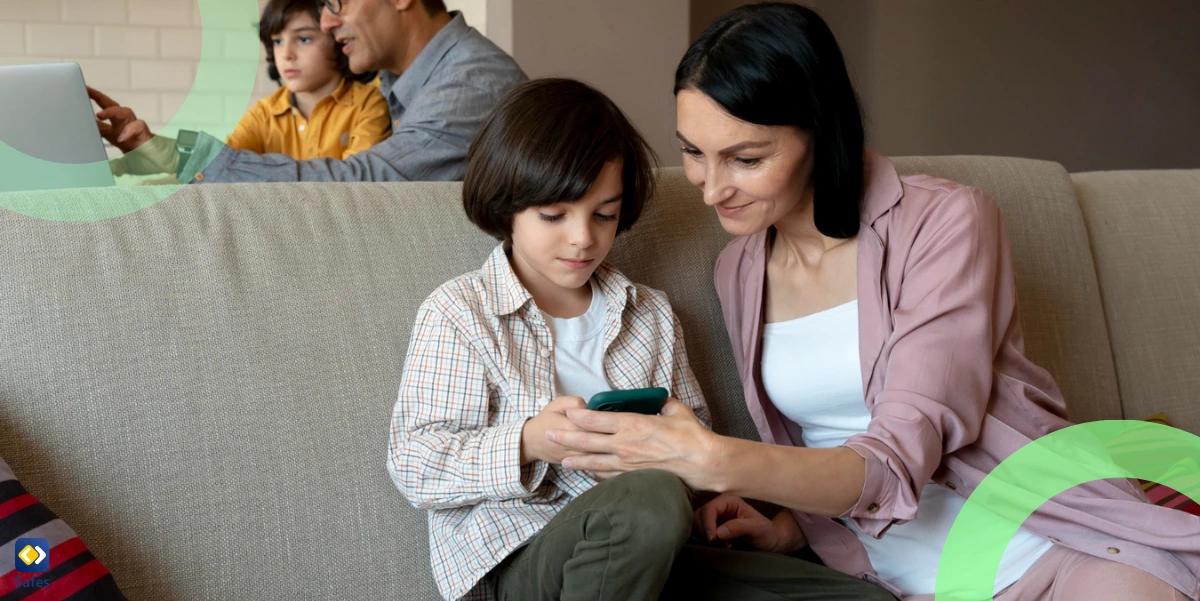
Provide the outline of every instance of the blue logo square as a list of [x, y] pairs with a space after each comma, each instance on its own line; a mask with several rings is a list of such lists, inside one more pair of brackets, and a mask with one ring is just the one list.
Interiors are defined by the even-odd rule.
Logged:
[[50, 546], [47, 540], [43, 538], [18, 538], [14, 546], [15, 558], [15, 567], [18, 572], [46, 572], [50, 566]]

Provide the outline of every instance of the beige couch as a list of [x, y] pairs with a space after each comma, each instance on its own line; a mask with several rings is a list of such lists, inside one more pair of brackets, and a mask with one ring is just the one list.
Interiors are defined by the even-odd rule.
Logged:
[[[176, 197], [125, 217], [92, 223], [49, 223], [0, 209], [0, 451], [27, 486], [78, 530], [133, 600], [318, 599], [437, 600], [430, 572], [424, 515], [409, 507], [385, 474], [386, 431], [414, 314], [419, 302], [443, 280], [480, 266], [493, 243], [463, 218], [457, 184], [192, 186]], [[1004, 211], [1015, 252], [1028, 354], [1058, 376], [1075, 420], [1142, 417], [1163, 410], [1180, 426], [1199, 433], [1200, 347], [1200, 265], [1193, 240], [1200, 229], [1200, 171], [1069, 174], [1055, 163], [1005, 158], [947, 157], [899, 159], [902, 171], [932, 173], [979, 186], [994, 195]], [[728, 238], [678, 170], [666, 170], [652, 207], [633, 231], [619, 239], [612, 259], [634, 279], [667, 291], [683, 322], [692, 362], [722, 432], [753, 438], [711, 283], [712, 261]]]

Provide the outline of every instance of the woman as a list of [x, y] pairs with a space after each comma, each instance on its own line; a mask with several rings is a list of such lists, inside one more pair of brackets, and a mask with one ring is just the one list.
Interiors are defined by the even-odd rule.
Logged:
[[[1028, 442], [1069, 425], [1060, 392], [1049, 374], [1023, 356], [1014, 277], [1006, 233], [996, 205], [980, 190], [925, 176], [899, 177], [889, 160], [864, 150], [861, 114], [839, 49], [829, 29], [814, 12], [794, 4], [768, 3], [735, 9], [708, 28], [686, 53], [676, 73], [678, 131], [686, 172], [727, 231], [738, 236], [718, 258], [714, 277], [750, 409], [763, 443], [733, 439], [706, 432], [681, 404], [671, 402], [660, 416], [609, 415], [577, 410], [568, 413], [573, 423], [589, 432], [551, 431], [552, 440], [583, 453], [563, 464], [608, 475], [646, 467], [671, 471], [693, 487], [725, 493], [697, 511], [697, 521], [709, 539], [742, 539], [760, 549], [789, 553], [808, 544], [829, 567], [881, 584], [900, 597], [932, 595], [940, 551], [965, 499], [1000, 461]], [[1197, 599], [1200, 568], [1200, 521], [1180, 512], [1149, 505], [1130, 481], [1101, 480], [1071, 489], [1042, 506], [1016, 533], [1000, 564], [994, 590], [998, 599]], [[742, 499], [761, 499], [788, 508], [768, 520]]]

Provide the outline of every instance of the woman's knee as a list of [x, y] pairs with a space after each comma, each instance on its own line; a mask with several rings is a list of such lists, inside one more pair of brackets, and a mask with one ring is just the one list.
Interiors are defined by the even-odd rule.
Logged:
[[1053, 586], [1056, 593], [1053, 597], [1056, 601], [1072, 601], [1133, 600], [1137, 599], [1169, 601], [1186, 598], [1170, 585], [1155, 576], [1137, 568], [1106, 559], [1087, 556], [1057, 575]]

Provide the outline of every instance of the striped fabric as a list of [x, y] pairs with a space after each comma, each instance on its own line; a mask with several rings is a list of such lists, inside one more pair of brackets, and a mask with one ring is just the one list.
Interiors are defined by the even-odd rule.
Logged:
[[[538, 461], [520, 466], [521, 431], [525, 423], [555, 397], [552, 335], [533, 299], [514, 274], [502, 246], [497, 246], [483, 268], [447, 282], [430, 295], [418, 310], [392, 419], [388, 466], [391, 477], [410, 503], [429, 512], [429, 540], [433, 575], [443, 597], [449, 600], [490, 601], [495, 595], [485, 576], [507, 556], [537, 533], [572, 500], [597, 483], [593, 475]], [[614, 389], [660, 386], [691, 408], [705, 425], [711, 424], [708, 410], [687, 360], [681, 326], [662, 292], [634, 284], [608, 263], [601, 263], [594, 276], [607, 298], [604, 337], [604, 371]]]
[[[0, 601], [113, 601], [126, 599], [105, 567], [96, 559], [72, 529], [24, 489], [4, 460], [0, 457], [0, 563], [0, 569], [6, 572], [0, 578]], [[49, 568], [46, 572], [19, 573], [15, 567], [17, 549], [15, 544], [19, 538], [43, 538], [49, 542]], [[32, 579], [34, 586], [28, 585]]]
[[[1157, 505], [1177, 509], [1193, 515], [1200, 516], [1200, 504], [1172, 488], [1150, 481], [1141, 481], [1143, 490], [1151, 502]], [[1144, 419], [1146, 421], [1174, 427], [1163, 413], [1159, 413]], [[1194, 460], [1186, 461], [1187, 465], [1181, 465], [1179, 469], [1186, 469], [1193, 474], [1200, 473], [1200, 464]]]

